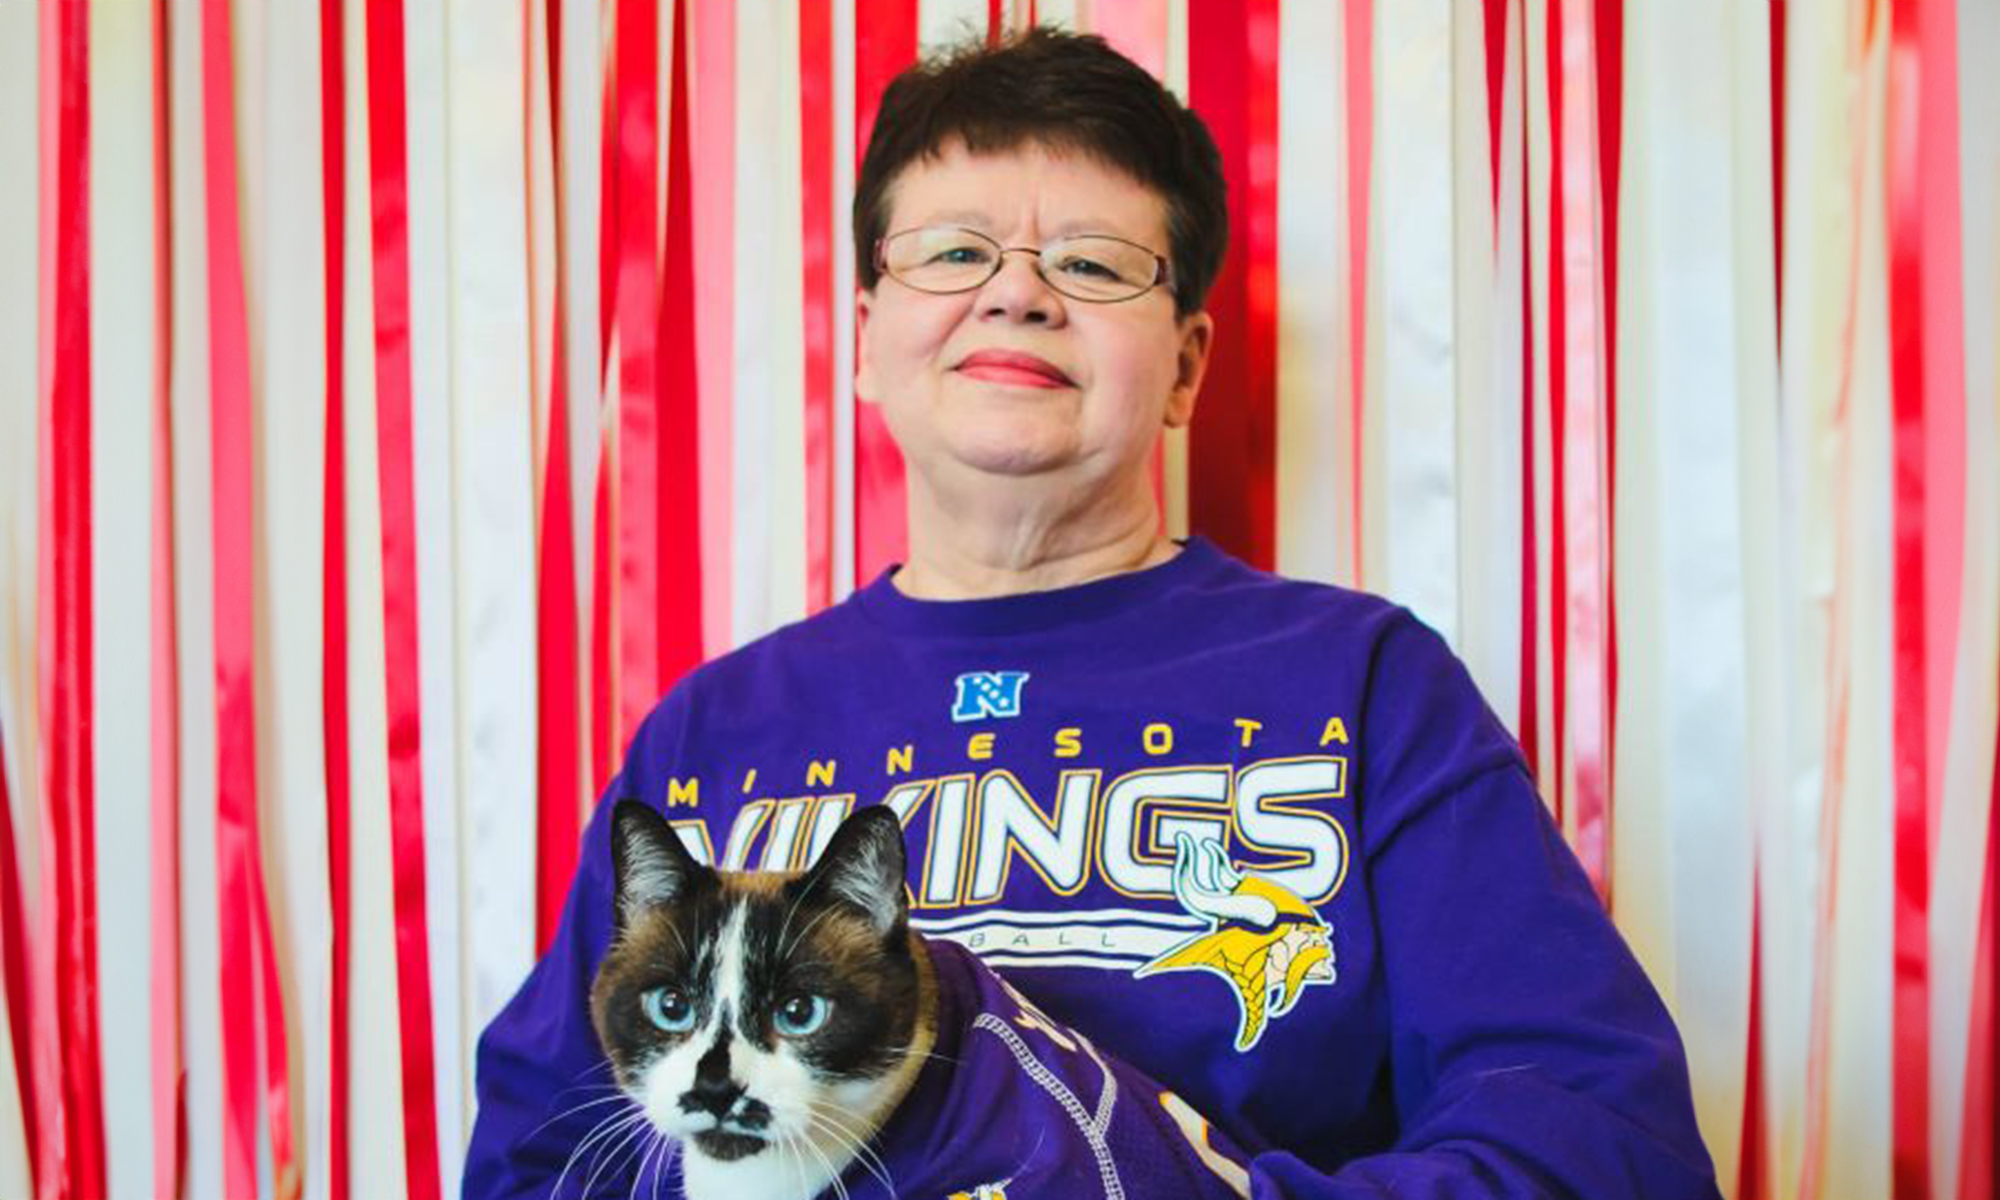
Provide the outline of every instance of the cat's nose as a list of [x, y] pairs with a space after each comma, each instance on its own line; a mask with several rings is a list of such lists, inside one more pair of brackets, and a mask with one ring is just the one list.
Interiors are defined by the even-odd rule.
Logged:
[[745, 1089], [728, 1078], [697, 1077], [692, 1087], [681, 1096], [680, 1105], [683, 1111], [691, 1112], [707, 1111], [719, 1119], [727, 1116], [737, 1101], [744, 1093]]

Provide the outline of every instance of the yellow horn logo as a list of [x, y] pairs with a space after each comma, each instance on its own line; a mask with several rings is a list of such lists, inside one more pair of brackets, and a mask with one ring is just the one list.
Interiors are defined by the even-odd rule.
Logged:
[[1137, 978], [1177, 970], [1205, 970], [1229, 982], [1240, 1007], [1235, 1049], [1246, 1052], [1257, 1044], [1269, 1021], [1290, 1012], [1306, 985], [1332, 983], [1336, 977], [1329, 927], [1309, 904], [1287, 889], [1263, 877], [1239, 873], [1227, 862], [1221, 845], [1182, 833], [1177, 838], [1173, 883], [1175, 896], [1188, 912], [1209, 919], [1210, 928], [1134, 970]]

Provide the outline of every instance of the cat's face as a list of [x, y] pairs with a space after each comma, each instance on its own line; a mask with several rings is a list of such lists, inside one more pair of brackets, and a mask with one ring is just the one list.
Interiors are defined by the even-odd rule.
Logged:
[[684, 1144], [692, 1183], [695, 1166], [775, 1160], [812, 1162], [814, 1151], [843, 1163], [893, 1103], [907, 1079], [921, 1016], [920, 974], [907, 923], [901, 827], [887, 810], [867, 807], [847, 820], [815, 867], [802, 875], [719, 873], [695, 862], [656, 810], [626, 801], [613, 814], [618, 929], [592, 989], [592, 1019], [620, 1086], [639, 1103], [653, 1127]]

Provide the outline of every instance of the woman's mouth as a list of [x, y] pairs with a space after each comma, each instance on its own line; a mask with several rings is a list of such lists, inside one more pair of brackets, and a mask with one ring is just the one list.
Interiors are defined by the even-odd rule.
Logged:
[[987, 382], [1019, 387], [1054, 389], [1073, 387], [1073, 383], [1066, 374], [1052, 364], [1034, 355], [1010, 351], [986, 350], [973, 353], [960, 362], [954, 370], [964, 375]]

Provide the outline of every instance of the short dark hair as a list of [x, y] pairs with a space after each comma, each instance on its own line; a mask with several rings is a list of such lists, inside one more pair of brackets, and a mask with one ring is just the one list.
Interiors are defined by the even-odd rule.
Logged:
[[1228, 238], [1226, 190], [1219, 153], [1205, 123], [1145, 70], [1096, 37], [1039, 26], [998, 44], [967, 43], [907, 68], [886, 87], [858, 177], [851, 218], [860, 286], [872, 290], [879, 281], [874, 252], [887, 227], [890, 186], [911, 162], [937, 156], [954, 142], [974, 153], [1006, 152], [1030, 144], [1082, 154], [1120, 171], [1158, 193], [1165, 201], [1177, 316], [1198, 312], [1223, 260]]

